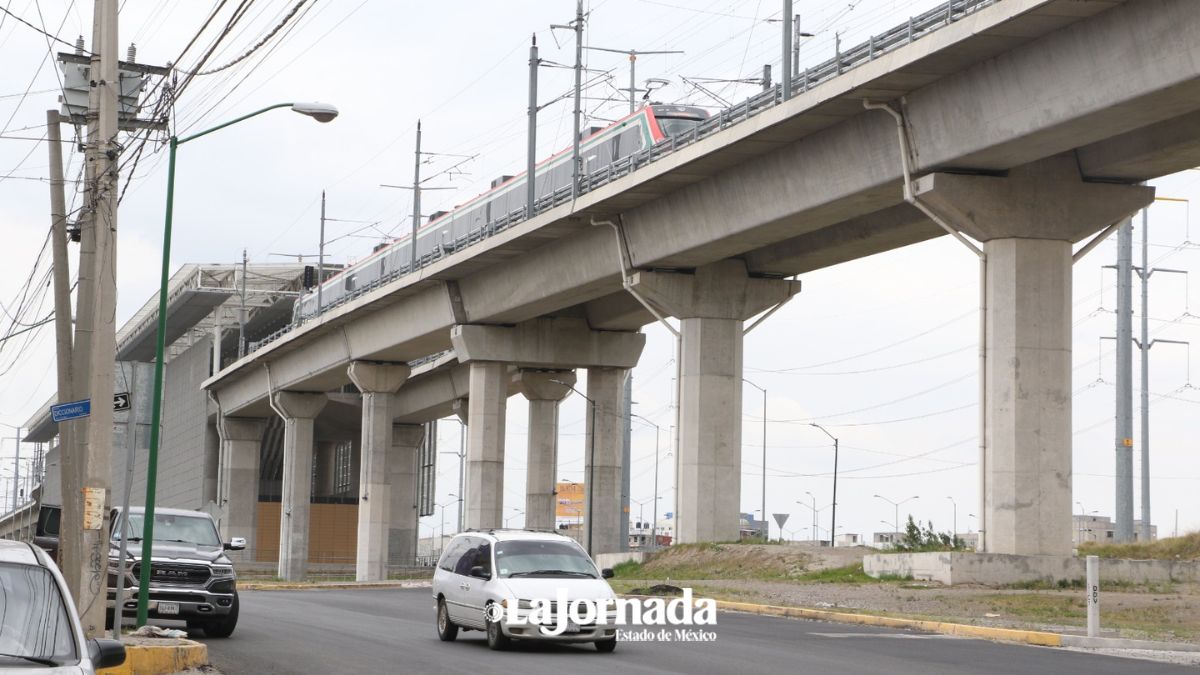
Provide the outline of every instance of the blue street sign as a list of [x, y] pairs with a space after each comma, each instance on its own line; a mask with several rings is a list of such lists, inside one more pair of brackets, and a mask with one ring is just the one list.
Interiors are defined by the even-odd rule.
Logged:
[[78, 401], [54, 405], [50, 406], [53, 422], [61, 422], [90, 416], [90, 399]]

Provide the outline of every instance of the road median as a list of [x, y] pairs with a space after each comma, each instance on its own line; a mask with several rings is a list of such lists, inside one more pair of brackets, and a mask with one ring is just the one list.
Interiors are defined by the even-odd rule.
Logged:
[[208, 664], [208, 650], [206, 645], [192, 640], [173, 638], [145, 638], [127, 637], [123, 639], [126, 650], [126, 660], [121, 666], [99, 670], [97, 675], [167, 675], [200, 667]]

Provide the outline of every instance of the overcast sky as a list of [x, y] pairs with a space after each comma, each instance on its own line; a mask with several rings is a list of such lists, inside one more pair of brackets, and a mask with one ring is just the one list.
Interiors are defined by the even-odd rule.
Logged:
[[[422, 171], [448, 190], [425, 193], [424, 212], [448, 208], [481, 192], [495, 176], [519, 171], [524, 163], [528, 42], [536, 32], [543, 59], [562, 64], [573, 62], [573, 36], [548, 27], [572, 20], [575, 3], [565, 0], [418, 3], [377, 0], [309, 0], [276, 39], [234, 67], [197, 78], [178, 100], [173, 127], [181, 136], [276, 102], [302, 100], [331, 101], [343, 114], [327, 126], [281, 110], [180, 148], [173, 261], [230, 263], [245, 249], [254, 262], [279, 262], [278, 254], [315, 254], [321, 189], [328, 190], [332, 260], [349, 263], [404, 225], [411, 212], [411, 193], [379, 185], [411, 183], [415, 122], [423, 120], [424, 150], [436, 153]], [[977, 262], [955, 241], [943, 238], [802, 276], [804, 292], [746, 338], [745, 377], [767, 390], [767, 512], [791, 514], [789, 533], [808, 538], [810, 491], [820, 509], [831, 502], [832, 451], [827, 437], [806, 423], [818, 420], [841, 439], [838, 521], [848, 533], [890, 529], [894, 509], [873, 494], [896, 500], [919, 495], [901, 511], [949, 530], [954, 498], [960, 532], [975, 528], [977, 508]], [[638, 80], [655, 77], [672, 81], [654, 96], [661, 101], [714, 106], [739, 101], [757, 90], [755, 85], [719, 81], [705, 85], [719, 100], [685, 84], [680, 77], [734, 80], [758, 77], [767, 62], [779, 69], [781, 3], [773, 0], [592, 0], [586, 45], [618, 49], [683, 50], [684, 55], [648, 55], [638, 59]], [[44, 110], [57, 107], [58, 71], [44, 36], [8, 17], [0, 17], [0, 263], [0, 300], [10, 312], [29, 274], [41, 283], [49, 265]], [[1112, 354], [1115, 296], [1115, 243], [1109, 240], [1075, 268], [1074, 497], [1088, 511], [1113, 512], [1114, 360]], [[1190, 388], [1188, 347], [1161, 343], [1152, 351], [1154, 522], [1169, 535], [1178, 508], [1180, 532], [1200, 527], [1195, 497], [1200, 481], [1196, 423], [1200, 393]], [[165, 150], [152, 142], [135, 170], [119, 215], [119, 322], [128, 318], [156, 290], [165, 189]], [[807, 37], [801, 51], [802, 68], [832, 56], [836, 33], [851, 46], [937, 4], [931, 1], [867, 0], [831, 2], [795, 1]], [[0, 424], [24, 423], [54, 391], [52, 328], [0, 343]], [[175, 60], [216, 3], [125, 0], [120, 21], [121, 44], [137, 43], [139, 62], [158, 65]], [[660, 513], [672, 510], [673, 339], [660, 326], [648, 326], [648, 346], [634, 375], [635, 411], [661, 426]], [[1197, 261], [1185, 202], [1162, 202], [1151, 208], [1151, 262], [1160, 267], [1191, 270]], [[1157, 339], [1194, 340], [1200, 336], [1183, 275], [1161, 274], [1151, 280], [1151, 332]], [[84, 0], [11, 0], [11, 12], [67, 41], [90, 34], [91, 3]], [[588, 90], [587, 112], [598, 125], [623, 114], [628, 62], [620, 54], [585, 52], [598, 83]], [[296, 0], [258, 0], [204, 64], [207, 69], [228, 63], [259, 41], [296, 4]], [[761, 508], [762, 398], [757, 388], [745, 387], [742, 510]], [[504, 513], [517, 525], [524, 502], [526, 406], [519, 396], [509, 403]], [[560, 477], [583, 479], [583, 400], [574, 396], [562, 405]], [[652, 513], [655, 429], [634, 424], [632, 497]], [[540, 115], [538, 150], [543, 157], [570, 144], [570, 104], [551, 104]], [[1156, 181], [1160, 196], [1200, 199], [1200, 172], [1188, 172]], [[541, 70], [541, 101], [567, 93], [573, 76], [568, 69]], [[228, 7], [180, 61], [190, 71], [229, 17]], [[455, 458], [441, 455], [438, 502], [457, 489]], [[49, 293], [35, 282], [29, 318], [46, 316], [52, 305]], [[458, 450], [457, 423], [442, 424], [443, 450]], [[76, 179], [82, 157], [69, 152], [68, 179]], [[0, 335], [9, 332], [11, 320], [1, 316]], [[11, 457], [14, 443], [5, 439], [2, 454]]]

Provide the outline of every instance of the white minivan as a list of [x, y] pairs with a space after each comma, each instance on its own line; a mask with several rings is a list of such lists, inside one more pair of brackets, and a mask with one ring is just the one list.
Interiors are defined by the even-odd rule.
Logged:
[[593, 642], [598, 651], [611, 653], [617, 644], [617, 629], [613, 622], [596, 621], [582, 624], [564, 620], [558, 631], [547, 631], [536, 625], [510, 625], [506, 610], [513, 601], [522, 610], [529, 610], [537, 599], [550, 604], [552, 624], [559, 621], [557, 613], [566, 609], [556, 605], [556, 599], [596, 601], [602, 603], [616, 598], [606, 579], [612, 576], [612, 570], [598, 568], [582, 547], [571, 538], [548, 532], [496, 529], [485, 531], [469, 531], [458, 534], [449, 542], [439, 560], [434, 575], [432, 589], [437, 611], [436, 625], [439, 638], [444, 641], [454, 641], [460, 629], [486, 631], [488, 646], [497, 650], [506, 648], [512, 640], [544, 640], [575, 643]]

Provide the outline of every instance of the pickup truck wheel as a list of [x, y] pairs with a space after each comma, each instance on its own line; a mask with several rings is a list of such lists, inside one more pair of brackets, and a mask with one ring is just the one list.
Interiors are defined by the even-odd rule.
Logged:
[[442, 641], [454, 641], [458, 633], [459, 627], [451, 622], [445, 602], [443, 598], [439, 598], [437, 606], [437, 617], [436, 624], [438, 637]]
[[239, 611], [239, 598], [235, 591], [230, 612], [226, 615], [217, 619], [205, 621], [202, 625], [205, 633], [208, 637], [215, 638], [226, 638], [232, 635], [237, 624]]

